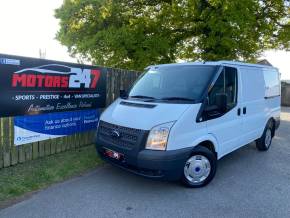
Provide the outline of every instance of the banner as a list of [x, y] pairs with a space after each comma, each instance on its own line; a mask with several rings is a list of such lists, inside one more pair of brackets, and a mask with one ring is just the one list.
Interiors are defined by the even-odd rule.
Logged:
[[106, 99], [106, 69], [98, 67], [78, 64], [69, 63], [40, 59], [30, 58], [0, 54], [0, 117], [23, 115], [32, 115], [46, 113], [68, 111], [93, 109], [105, 107]]
[[80, 111], [66, 112], [43, 114], [41, 115], [27, 116], [19, 116], [14, 118], [14, 144], [18, 145], [40, 141], [70, 135], [81, 132], [92, 130], [97, 128], [98, 118], [99, 120], [99, 114], [98, 110], [84, 110]]

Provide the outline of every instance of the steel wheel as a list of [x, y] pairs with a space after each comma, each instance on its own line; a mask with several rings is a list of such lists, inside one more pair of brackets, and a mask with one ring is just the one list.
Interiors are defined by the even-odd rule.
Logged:
[[186, 179], [190, 182], [194, 184], [198, 184], [203, 182], [207, 179], [210, 174], [211, 170], [211, 166], [210, 162], [207, 157], [206, 157], [202, 155], [195, 155], [190, 158], [187, 161], [184, 168], [184, 175]]
[[267, 126], [266, 126], [262, 136], [258, 139], [256, 141], [256, 145], [257, 149], [261, 151], [265, 151], [269, 150], [270, 147], [272, 142], [272, 138], [274, 134], [275, 129], [272, 128], [274, 128], [274, 124], [272, 120], [268, 121]]
[[268, 149], [270, 147], [272, 139], [272, 134], [271, 129], [267, 129], [265, 137], [265, 145]]

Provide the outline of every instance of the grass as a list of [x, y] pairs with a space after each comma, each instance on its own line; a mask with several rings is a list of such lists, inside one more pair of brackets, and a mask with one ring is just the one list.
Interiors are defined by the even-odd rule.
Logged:
[[73, 176], [79, 175], [89, 170], [94, 168], [98, 165], [102, 164], [102, 162], [96, 154], [95, 148], [92, 144], [91, 146], [85, 147], [75, 150], [65, 152], [46, 157], [21, 164], [12, 167], [6, 168], [0, 170], [0, 202], [8, 201], [24, 194], [44, 188], [54, 183], [62, 181]]

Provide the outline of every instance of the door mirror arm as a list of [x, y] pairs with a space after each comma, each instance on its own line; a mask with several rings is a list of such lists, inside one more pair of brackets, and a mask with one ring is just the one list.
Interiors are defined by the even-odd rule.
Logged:
[[120, 98], [125, 99], [129, 98], [128, 97], [128, 95], [127, 91], [122, 89], [123, 90], [120, 90], [119, 94]]
[[208, 96], [204, 98], [202, 102], [201, 106], [197, 115], [196, 120], [197, 124], [199, 122], [202, 122], [206, 120], [205, 112], [206, 108], [209, 103], [209, 99]]

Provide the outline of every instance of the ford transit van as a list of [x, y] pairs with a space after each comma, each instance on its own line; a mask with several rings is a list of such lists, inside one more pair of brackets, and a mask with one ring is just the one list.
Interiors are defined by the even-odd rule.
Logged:
[[139, 175], [151, 178], [174, 180], [180, 180], [186, 185], [192, 187], [200, 187], [209, 183], [215, 175], [217, 166], [217, 160], [243, 146], [255, 141], [258, 150], [265, 151], [269, 149], [276, 130], [279, 126], [280, 120], [280, 75], [277, 69], [269, 66], [249, 64], [237, 62], [220, 61], [216, 62], [169, 64], [148, 67], [131, 88], [120, 92], [120, 97], [116, 100], [102, 113], [98, 126], [96, 141], [96, 148], [101, 157], [112, 164]]

